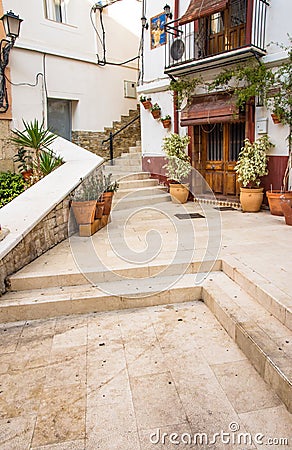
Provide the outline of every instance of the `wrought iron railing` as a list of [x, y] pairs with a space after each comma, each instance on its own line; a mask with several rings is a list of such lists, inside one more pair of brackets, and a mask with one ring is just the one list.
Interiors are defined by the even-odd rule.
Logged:
[[114, 133], [112, 132], [109, 133], [109, 138], [106, 139], [102, 141], [102, 145], [106, 144], [104, 143], [109, 143], [109, 154], [110, 164], [113, 165], [114, 165], [114, 138], [135, 122], [140, 119], [140, 114], [139, 114], [121, 128], [115, 132]]
[[[265, 39], [267, 10], [269, 3], [265, 0], [232, 0], [226, 12], [216, 13], [222, 15], [222, 21], [225, 25], [220, 31], [220, 23], [210, 23], [211, 17], [199, 19], [182, 25], [179, 24], [179, 19], [168, 23], [165, 28], [168, 35], [168, 42], [165, 48], [165, 69], [186, 63], [229, 52], [238, 49], [251, 47], [263, 53], [265, 50]], [[212, 15], [212, 20], [216, 19], [216, 15]], [[231, 12], [236, 9], [237, 15]], [[214, 26], [219, 28], [214, 31]]]

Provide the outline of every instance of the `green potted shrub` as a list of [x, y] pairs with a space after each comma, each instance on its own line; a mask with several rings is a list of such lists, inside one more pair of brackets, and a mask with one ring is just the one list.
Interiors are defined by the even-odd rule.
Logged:
[[260, 210], [263, 198], [263, 190], [260, 186], [261, 177], [262, 177], [268, 174], [267, 165], [268, 161], [267, 152], [272, 145], [267, 135], [263, 135], [259, 139], [252, 143], [249, 139], [245, 139], [244, 144], [239, 154], [238, 160], [235, 169], [238, 176], [237, 178], [241, 185], [240, 190], [240, 200], [243, 212], [257, 212]]
[[97, 191], [97, 184], [92, 175], [91, 177], [85, 180], [73, 194], [71, 204], [77, 224], [79, 225], [88, 224], [92, 224], [95, 220], [97, 200], [100, 195]]
[[159, 119], [161, 115], [161, 108], [158, 103], [155, 103], [151, 108], [150, 110], [152, 115], [154, 119]]
[[166, 155], [167, 163], [162, 167], [166, 169], [166, 174], [167, 178], [170, 182], [169, 186], [171, 198], [174, 203], [186, 203], [189, 193], [189, 185], [184, 182], [189, 174], [191, 170], [190, 157], [186, 154], [185, 150], [190, 141], [189, 136], [181, 136], [173, 132], [171, 135], [164, 138], [163, 141], [163, 149]]

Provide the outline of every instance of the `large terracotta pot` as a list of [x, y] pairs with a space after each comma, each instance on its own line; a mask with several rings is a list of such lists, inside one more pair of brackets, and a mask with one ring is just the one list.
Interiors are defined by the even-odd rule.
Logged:
[[96, 204], [95, 217], [95, 219], [101, 219], [103, 214], [104, 214], [104, 208], [105, 204], [104, 201], [100, 201], [99, 203], [99, 200]]
[[243, 212], [257, 212], [260, 210], [263, 198], [263, 188], [245, 188], [241, 187], [240, 190], [240, 200]]
[[175, 184], [171, 184], [169, 185], [170, 189], [170, 193], [171, 197], [173, 203], [186, 203], [188, 198], [189, 192], [189, 188], [188, 190], [189, 185], [185, 185], [177, 183]]
[[78, 225], [83, 224], [90, 224], [94, 222], [96, 206], [96, 200], [92, 200], [90, 201], [72, 201], [72, 208]]
[[104, 203], [104, 209], [103, 214], [105, 215], [109, 215], [111, 210], [113, 197], [114, 193], [115, 192], [104, 192], [102, 195], [102, 200]]
[[291, 200], [287, 200], [283, 198], [282, 200], [281, 198], [281, 206], [285, 219], [286, 224], [292, 226], [292, 202]]
[[270, 211], [272, 215], [283, 216], [283, 213], [281, 205], [281, 201], [280, 197], [284, 197], [283, 198], [288, 200], [292, 200], [292, 191], [282, 192], [280, 190], [276, 190], [274, 191], [267, 191], [266, 193], [268, 200]]

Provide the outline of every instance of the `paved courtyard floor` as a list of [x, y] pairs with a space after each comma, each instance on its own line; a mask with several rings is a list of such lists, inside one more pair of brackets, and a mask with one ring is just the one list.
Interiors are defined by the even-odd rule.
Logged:
[[[1, 345], [0, 368], [1, 372], [0, 401], [0, 448], [4, 450], [40, 449], [53, 450], [111, 449], [124, 450], [173, 449], [181, 441], [179, 448], [220, 449], [292, 448], [292, 423], [291, 416], [276, 395], [262, 379], [202, 302], [192, 302], [181, 304], [108, 313], [93, 314], [1, 326]], [[270, 439], [289, 439], [289, 445], [267, 445]]]

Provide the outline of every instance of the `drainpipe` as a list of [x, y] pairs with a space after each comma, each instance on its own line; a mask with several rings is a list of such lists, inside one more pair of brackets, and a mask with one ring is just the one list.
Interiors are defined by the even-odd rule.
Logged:
[[[177, 133], [178, 133], [179, 129], [179, 122], [178, 113], [176, 105], [177, 101], [177, 95], [174, 91], [173, 102], [173, 107], [174, 125], [174, 132]], [[174, 20], [177, 20], [179, 16], [179, 0], [174, 0]]]

